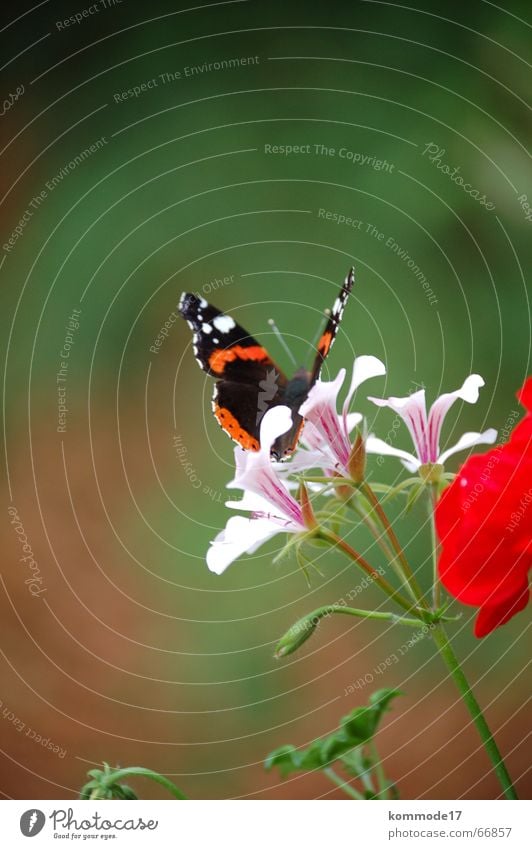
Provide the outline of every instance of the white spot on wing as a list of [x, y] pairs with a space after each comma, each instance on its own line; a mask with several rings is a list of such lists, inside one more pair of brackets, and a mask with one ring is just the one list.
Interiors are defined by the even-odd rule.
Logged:
[[235, 321], [229, 316], [225, 315], [221, 315], [216, 317], [213, 321], [214, 326], [223, 334], [230, 332], [235, 326]]
[[202, 329], [203, 333], [208, 334], [212, 333], [212, 327], [211, 325], [207, 323], [203, 323], [202, 325]]
[[204, 309], [208, 306], [208, 302], [203, 298], [201, 298], [199, 299], [200, 307]]

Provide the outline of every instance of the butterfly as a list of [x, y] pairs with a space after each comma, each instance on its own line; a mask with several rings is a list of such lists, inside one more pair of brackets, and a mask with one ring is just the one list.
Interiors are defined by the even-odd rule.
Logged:
[[354, 268], [349, 271], [334, 303], [318, 342], [314, 361], [311, 370], [301, 367], [292, 378], [288, 379], [263, 346], [230, 316], [220, 311], [202, 298], [190, 293], [183, 293], [177, 309], [193, 331], [193, 348], [196, 359], [202, 369], [216, 380], [212, 404], [214, 416], [227, 434], [245, 450], [260, 451], [260, 424], [263, 416], [272, 406], [287, 405], [291, 410], [293, 424], [289, 431], [276, 439], [270, 452], [274, 460], [283, 460], [295, 450], [305, 421], [298, 412], [319, 376], [324, 362], [335, 339], [347, 300], [354, 284]]

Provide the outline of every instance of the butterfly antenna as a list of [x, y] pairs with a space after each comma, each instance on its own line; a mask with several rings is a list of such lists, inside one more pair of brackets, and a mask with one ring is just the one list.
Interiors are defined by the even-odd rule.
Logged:
[[268, 323], [277, 337], [280, 343], [286, 352], [289, 356], [295, 366], [297, 367], [297, 363], [283, 336], [275, 323], [273, 319], [269, 319]]

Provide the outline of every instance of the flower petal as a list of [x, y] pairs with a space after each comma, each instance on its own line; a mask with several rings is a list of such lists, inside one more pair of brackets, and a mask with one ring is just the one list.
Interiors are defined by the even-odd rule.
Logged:
[[349, 435], [353, 429], [363, 421], [363, 418], [362, 414], [355, 412], [351, 413], [348, 413], [346, 417], [346, 428]]
[[276, 534], [283, 530], [282, 526], [266, 519], [250, 519], [240, 516], [232, 516], [228, 521], [226, 527], [216, 537], [211, 544], [206, 557], [208, 567], [213, 573], [222, 574], [230, 564], [244, 553], [253, 553], [258, 547]]
[[232, 509], [247, 511], [255, 513], [266, 513], [271, 511], [271, 503], [258, 494], [249, 490], [244, 490], [243, 497], [239, 500], [227, 500], [224, 505]]
[[456, 400], [460, 399], [469, 403], [476, 403], [479, 396], [479, 390], [485, 383], [482, 377], [477, 374], [471, 374], [464, 382], [461, 388], [453, 392], [443, 394], [433, 403], [428, 416], [428, 437], [430, 457], [432, 462], [435, 462], [439, 452], [439, 440], [444, 419], [447, 413]]
[[409, 471], [416, 471], [422, 463], [412, 454], [401, 449], [395, 447], [375, 436], [371, 434], [367, 438], [365, 447], [368, 453], [391, 456], [395, 456], [401, 458]]
[[282, 480], [275, 472], [270, 457], [270, 448], [277, 437], [286, 432], [292, 425], [292, 418], [290, 408], [280, 405], [269, 410], [262, 418], [260, 430], [260, 437], [261, 447], [259, 452], [243, 452], [246, 456], [237, 455], [237, 468], [235, 477], [228, 487], [241, 489], [255, 494], [268, 501], [269, 511], [282, 520], [289, 521], [304, 530], [304, 526], [300, 506], [290, 493]]
[[454, 454], [480, 444], [493, 444], [497, 437], [497, 430], [490, 428], [481, 433], [477, 432], [468, 432], [462, 435], [456, 444], [443, 452], [437, 460], [438, 464], [444, 464], [447, 459]]
[[426, 408], [425, 391], [422, 389], [406, 397], [391, 397], [384, 399], [369, 397], [368, 399], [380, 407], [388, 407], [403, 419], [411, 435], [419, 460], [419, 464], [424, 464], [428, 462], [435, 462], [436, 457], [430, 457], [427, 436], [428, 430]]
[[290, 407], [283, 405], [277, 405], [266, 412], [261, 421], [260, 430], [260, 451], [265, 454], [270, 462], [270, 456], [271, 448], [277, 438], [288, 431], [292, 426], [293, 422]]
[[345, 379], [346, 369], [341, 368], [336, 378], [332, 381], [323, 381], [318, 379], [311, 389], [307, 398], [299, 410], [300, 415], [309, 419], [312, 423], [313, 419], [311, 415], [315, 408], [325, 405], [329, 405], [333, 406], [336, 413], [336, 403], [338, 395]]
[[261, 421], [260, 430], [260, 452], [245, 451], [239, 447], [235, 447], [235, 464], [236, 468], [235, 477], [227, 484], [227, 488], [247, 488], [246, 481], [250, 473], [260, 467], [271, 469], [272, 465], [270, 457], [271, 448], [276, 439], [292, 427], [292, 416], [289, 406], [280, 405], [272, 408], [266, 412]]
[[529, 601], [530, 593], [528, 585], [526, 584], [519, 595], [513, 596], [505, 599], [501, 602], [483, 605], [480, 609], [476, 619], [474, 631], [476, 637], [481, 638], [485, 636], [495, 629], [509, 621], [514, 616], [526, 607]]
[[371, 355], [362, 355], [355, 358], [351, 383], [350, 387], [343, 405], [343, 409], [342, 413], [345, 421], [353, 395], [358, 387], [364, 382], [372, 377], [381, 376], [386, 374], [386, 367], [379, 359]]
[[336, 461], [344, 471], [347, 468], [351, 447], [348, 435], [345, 431], [344, 424], [337, 412], [337, 398], [345, 378], [346, 371], [342, 368], [334, 381], [324, 381], [318, 380], [312, 388], [307, 399], [299, 409], [299, 413], [312, 424], [319, 433], [323, 441], [332, 453]]

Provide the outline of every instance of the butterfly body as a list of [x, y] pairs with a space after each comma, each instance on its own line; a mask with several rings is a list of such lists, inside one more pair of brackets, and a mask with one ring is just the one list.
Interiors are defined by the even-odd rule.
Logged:
[[274, 459], [284, 459], [295, 450], [304, 422], [298, 411], [318, 378], [324, 361], [334, 341], [347, 299], [354, 283], [353, 268], [346, 278], [319, 341], [312, 369], [300, 368], [291, 379], [287, 378], [270, 356], [265, 348], [230, 316], [223, 313], [203, 299], [189, 293], [182, 293], [178, 309], [193, 332], [193, 350], [200, 367], [216, 380], [212, 406], [214, 415], [225, 432], [244, 449], [256, 451], [260, 449], [260, 423], [265, 413], [275, 405], [287, 405], [292, 411], [293, 427], [274, 442], [271, 453]]

